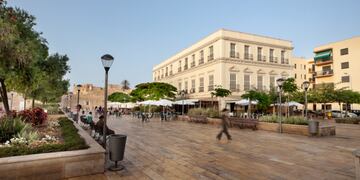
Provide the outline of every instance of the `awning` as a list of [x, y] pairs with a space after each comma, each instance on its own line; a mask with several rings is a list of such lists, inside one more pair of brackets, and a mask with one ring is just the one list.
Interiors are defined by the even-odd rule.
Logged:
[[319, 59], [325, 59], [330, 57], [332, 52], [331, 50], [327, 50], [329, 51], [325, 51], [317, 53], [316, 54], [314, 58], [315, 61]]

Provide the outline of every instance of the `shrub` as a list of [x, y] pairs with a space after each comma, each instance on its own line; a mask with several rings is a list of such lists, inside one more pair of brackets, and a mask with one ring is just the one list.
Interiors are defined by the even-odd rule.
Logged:
[[0, 143], [3, 143], [9, 140], [19, 133], [23, 130], [25, 130], [28, 128], [30, 128], [30, 126], [23, 122], [20, 118], [4, 117], [0, 120]]
[[31, 123], [33, 126], [40, 125], [44, 124], [47, 118], [47, 113], [45, 113], [43, 109], [37, 107], [30, 110], [24, 110], [20, 112], [19, 112], [18, 116], [22, 118], [24, 122]]
[[[282, 122], [283, 124], [287, 124], [304, 125], [308, 125], [308, 121], [303, 118], [304, 117], [295, 116], [292, 116], [288, 117], [284, 117], [282, 118]], [[274, 123], [278, 123], [279, 121], [278, 117], [273, 115], [274, 116], [261, 116], [259, 119], [259, 121], [263, 122]]]
[[0, 150], [0, 158], [3, 157], [22, 155], [30, 154], [45, 153], [51, 152], [66, 151], [83, 149], [88, 148], [88, 147], [84, 139], [80, 137], [81, 136], [77, 133], [77, 129], [70, 120], [65, 117], [61, 117], [60, 119], [59, 117], [59, 123], [61, 127], [62, 135], [64, 142], [60, 144], [44, 144], [38, 147], [22, 146], [1, 147]]
[[219, 117], [219, 112], [215, 109], [207, 108], [209, 109], [197, 108], [193, 108], [188, 111], [188, 115], [191, 116], [204, 116], [213, 118], [218, 117]]
[[359, 124], [360, 120], [360, 118], [337, 118], [335, 119], [336, 123], [340, 123], [351, 124]]

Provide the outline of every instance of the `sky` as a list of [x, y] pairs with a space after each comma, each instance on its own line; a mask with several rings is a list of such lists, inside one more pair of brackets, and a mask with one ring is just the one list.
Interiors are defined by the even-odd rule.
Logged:
[[109, 83], [118, 84], [124, 79], [129, 80], [132, 87], [139, 83], [152, 81], [152, 67], [210, 34], [221, 28], [285, 39], [293, 42], [294, 49], [293, 56], [312, 57], [313, 48], [320, 45], [349, 38], [360, 35], [360, 0], [303, 0], [299, 1], [279, 0], [141, 0], [8, 0], [8, 5], [22, 8], [36, 17], [37, 25], [35, 29], [43, 33], [43, 37], [47, 39], [50, 53], [66, 54], [70, 59], [71, 72], [65, 76], [70, 80], [71, 85], [76, 84], [90, 83], [100, 86], [104, 85], [104, 70], [101, 63], [100, 57], [107, 53], [113, 55], [115, 60], [109, 72]]

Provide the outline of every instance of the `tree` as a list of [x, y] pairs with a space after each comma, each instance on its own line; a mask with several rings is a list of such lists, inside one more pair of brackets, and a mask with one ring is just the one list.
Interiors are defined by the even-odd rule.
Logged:
[[[346, 107], [349, 107], [347, 106], [355, 103], [360, 103], [360, 93], [358, 92], [357, 92], [350, 90], [343, 90], [337, 93], [335, 94], [341, 97], [337, 98], [340, 99], [345, 103], [346, 103]], [[346, 116], [348, 112], [348, 108], [346, 108], [346, 114], [345, 112]]]
[[142, 83], [135, 86], [135, 89], [129, 94], [133, 97], [133, 101], [155, 100], [158, 100], [164, 98], [170, 99], [174, 99], [177, 91], [176, 87], [172, 86], [171, 84], [160, 82], [151, 82], [149, 83]]
[[[288, 103], [290, 98], [290, 94], [296, 92], [298, 89], [297, 84], [296, 86], [295, 79], [293, 78], [287, 78], [283, 84], [283, 87], [282, 88], [287, 98], [286, 101]], [[289, 106], [287, 106], [287, 116], [289, 116]]]
[[124, 103], [127, 102], [131, 102], [132, 98], [127, 94], [120, 92], [114, 92], [116, 93], [112, 93], [108, 98], [109, 101], [114, 102], [120, 102]]
[[[17, 8], [7, 7], [5, 1], [0, 1], [0, 86], [0, 93], [3, 100], [4, 107], [7, 114], [10, 114], [7, 93], [8, 89], [15, 89], [21, 86], [26, 87], [29, 83], [25, 80], [29, 78], [30, 67], [35, 61], [47, 56], [47, 50], [46, 41], [40, 35], [40, 33], [36, 32], [33, 28], [35, 25], [35, 18], [24, 11]], [[12, 87], [7, 85], [9, 84], [17, 85]]]
[[[216, 97], [223, 98], [228, 96], [231, 95], [231, 91], [227, 89], [223, 88], [221, 87], [223, 86], [216, 86], [216, 87], [212, 93], [211, 91], [211, 95], [212, 97]], [[220, 103], [218, 104], [219, 106], [219, 111], [220, 109]]]
[[241, 96], [243, 98], [249, 99], [249, 106], [248, 111], [250, 115], [251, 111], [250, 109], [251, 103], [251, 101], [256, 100], [258, 101], [257, 105], [257, 109], [263, 112], [266, 111], [269, 106], [270, 106], [271, 102], [270, 96], [264, 92], [257, 91], [253, 90], [251, 90]]
[[326, 103], [329, 103], [336, 102], [334, 96], [334, 86], [323, 83], [323, 84], [318, 85], [318, 87], [309, 91], [308, 101], [314, 103], [319, 103], [323, 105], [323, 109], [324, 119], [326, 116]]
[[121, 83], [122, 90], [129, 90], [130, 88], [130, 84], [128, 80], [123, 80]]

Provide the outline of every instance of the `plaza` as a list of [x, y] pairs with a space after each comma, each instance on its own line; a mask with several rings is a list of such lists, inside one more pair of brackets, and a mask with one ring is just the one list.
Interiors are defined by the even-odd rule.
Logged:
[[246, 129], [230, 128], [233, 139], [229, 144], [225, 139], [218, 142], [215, 138], [220, 129], [216, 126], [191, 123], [179, 121], [162, 122], [158, 119], [153, 119], [148, 123], [142, 123], [139, 119], [128, 116], [120, 118], [111, 117], [108, 122], [110, 127], [117, 133], [128, 135], [124, 161], [120, 163], [125, 166], [125, 170], [116, 172], [108, 171], [103, 175], [81, 177], [73, 179], [190, 179], [338, 179], [355, 179], [354, 157], [352, 153], [360, 144], [359, 125], [336, 124], [337, 136], [320, 138], [269, 132], [260, 130], [256, 131]]

